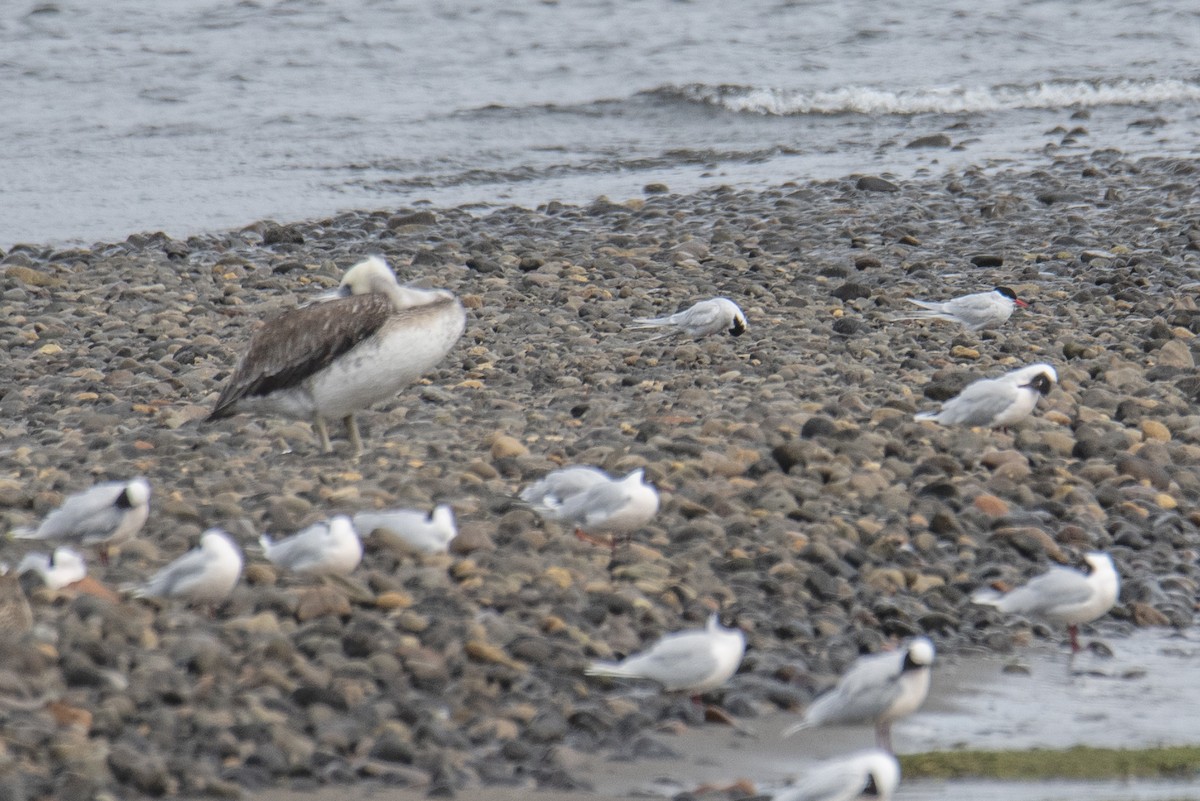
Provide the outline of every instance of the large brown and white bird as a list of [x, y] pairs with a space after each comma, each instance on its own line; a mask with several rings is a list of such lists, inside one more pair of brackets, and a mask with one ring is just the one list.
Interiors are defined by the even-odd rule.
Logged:
[[347, 269], [335, 297], [293, 309], [267, 322], [255, 333], [207, 420], [221, 419], [240, 412], [263, 412], [312, 421], [325, 453], [332, 451], [325, 419], [343, 418], [356, 456], [363, 448], [354, 413], [388, 399], [441, 361], [465, 330], [465, 311], [456, 297], [448, 291], [401, 286], [383, 258], [373, 256]]

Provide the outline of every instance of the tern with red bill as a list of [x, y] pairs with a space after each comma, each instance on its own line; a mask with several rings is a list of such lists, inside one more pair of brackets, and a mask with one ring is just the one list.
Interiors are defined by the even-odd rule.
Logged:
[[1017, 306], [1028, 307], [1028, 303], [1018, 298], [1014, 290], [1005, 286], [997, 286], [992, 291], [969, 294], [943, 302], [909, 299], [909, 302], [922, 307], [922, 311], [896, 318], [902, 320], [925, 319], [936, 319], [959, 323], [969, 329], [975, 331], [998, 327], [1008, 320]]

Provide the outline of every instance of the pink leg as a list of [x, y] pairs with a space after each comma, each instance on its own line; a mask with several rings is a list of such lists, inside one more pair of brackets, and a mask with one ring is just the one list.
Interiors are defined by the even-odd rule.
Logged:
[[1077, 631], [1077, 625], [1070, 625], [1068, 629], [1069, 631], [1072, 654], [1078, 653], [1081, 649], [1081, 648], [1078, 642]]

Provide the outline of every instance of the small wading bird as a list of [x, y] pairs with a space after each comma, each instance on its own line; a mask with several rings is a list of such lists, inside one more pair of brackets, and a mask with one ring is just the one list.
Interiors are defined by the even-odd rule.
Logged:
[[915, 712], [924, 702], [929, 691], [931, 667], [935, 653], [933, 643], [925, 637], [916, 637], [899, 650], [860, 657], [840, 679], [832, 690], [817, 698], [806, 711], [802, 721], [785, 730], [782, 735], [787, 738], [804, 729], [827, 725], [846, 725], [874, 723], [877, 747], [892, 751], [890, 731], [892, 723]]
[[1068, 626], [1072, 656], [1080, 651], [1077, 633], [1079, 625], [1089, 623], [1103, 616], [1114, 606], [1119, 595], [1120, 581], [1110, 555], [1103, 552], [1089, 552], [1083, 556], [1081, 570], [1057, 566], [1031, 580], [1026, 584], [1004, 593], [992, 588], [984, 588], [970, 596], [973, 603], [995, 607], [1003, 613], [1037, 617], [1050, 623]]
[[389, 398], [440, 362], [465, 330], [465, 311], [455, 296], [449, 292], [401, 286], [383, 258], [371, 257], [348, 269], [343, 278], [335, 299], [325, 299], [286, 312], [266, 323], [256, 332], [207, 419], [216, 420], [241, 412], [263, 412], [312, 421], [324, 453], [332, 451], [325, 419], [343, 418], [355, 456], [362, 452], [362, 443], [354, 413]]
[[944, 425], [957, 425], [987, 427], [1005, 427], [1029, 416], [1042, 396], [1047, 395], [1057, 381], [1057, 372], [1049, 364], [1034, 364], [1011, 372], [997, 378], [979, 380], [969, 385], [958, 395], [944, 402], [940, 411], [918, 413], [915, 420], [929, 420]]
[[895, 756], [879, 748], [865, 750], [822, 762], [808, 771], [794, 784], [774, 794], [771, 801], [856, 801], [860, 799], [874, 799], [878, 801], [889, 801], [898, 787], [900, 776], [900, 766]]
[[353, 525], [364, 537], [377, 536], [404, 549], [424, 553], [445, 553], [457, 534], [457, 528], [452, 508], [446, 504], [440, 504], [428, 513], [413, 509], [403, 509], [359, 512], [353, 516]]
[[[721, 297], [698, 302], [686, 310], [667, 316], [651, 318], [635, 318], [632, 322], [631, 328], [673, 328], [697, 338], [725, 331], [734, 337], [741, 336], [748, 328], [747, 320], [738, 305], [728, 298]], [[653, 341], [670, 335], [676, 331], [669, 331], [646, 341]]]
[[215, 528], [207, 530], [201, 537], [199, 547], [192, 549], [163, 568], [133, 592], [135, 598], [177, 598], [191, 603], [204, 604], [215, 604], [225, 599], [233, 590], [241, 576], [243, 561], [240, 549], [225, 532]]
[[19, 529], [12, 532], [13, 538], [61, 541], [87, 546], [97, 546], [102, 563], [108, 563], [108, 547], [129, 540], [141, 530], [148, 517], [151, 490], [148, 482], [141, 477], [126, 481], [104, 482], [67, 498], [60, 507], [48, 515], [36, 530]]
[[[656, 489], [645, 482], [644, 469], [638, 468], [619, 480], [612, 479], [602, 471], [588, 466], [574, 466], [552, 472], [522, 492], [519, 496], [544, 518], [574, 526], [576, 536], [584, 541], [616, 548], [619, 535], [629, 536], [652, 520], [659, 508], [659, 496]], [[612, 538], [608, 541], [598, 539], [595, 534], [608, 533]]]
[[1010, 318], [1016, 306], [1028, 307], [1028, 303], [1018, 298], [1013, 289], [1003, 286], [997, 286], [992, 291], [969, 294], [943, 302], [908, 299], [910, 303], [923, 307], [923, 311], [895, 318], [899, 320], [936, 319], [959, 323], [969, 329], [976, 331], [1000, 326]]
[[349, 517], [345, 515], [337, 515], [329, 520], [317, 523], [288, 538], [275, 542], [266, 534], [260, 536], [260, 544], [267, 559], [279, 567], [301, 575], [314, 576], [344, 576], [350, 574], [360, 563], [363, 553], [360, 539]]

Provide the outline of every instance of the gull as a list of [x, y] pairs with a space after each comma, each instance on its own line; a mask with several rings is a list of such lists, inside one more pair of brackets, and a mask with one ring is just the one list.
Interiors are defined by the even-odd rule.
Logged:
[[937, 319], [956, 322], [971, 330], [976, 331], [1000, 326], [1010, 318], [1015, 306], [1028, 307], [1028, 303], [1018, 298], [1014, 290], [1004, 286], [997, 286], [992, 291], [969, 294], [943, 302], [909, 299], [910, 303], [923, 307], [922, 311], [896, 318], [900, 320]]
[[165, 566], [140, 587], [134, 590], [134, 598], [177, 598], [193, 603], [219, 603], [230, 594], [240, 578], [243, 562], [241, 551], [227, 533], [213, 527], [201, 535], [199, 545]]
[[20, 529], [11, 533], [14, 538], [65, 541], [82, 545], [95, 545], [100, 547], [101, 562], [107, 562], [107, 546], [128, 540], [139, 532], [147, 520], [149, 509], [150, 486], [146, 479], [139, 477], [131, 480], [104, 482], [67, 498], [61, 506], [47, 516], [36, 530]]
[[575, 535], [586, 541], [601, 544], [593, 535], [597, 533], [612, 534], [612, 541], [606, 544], [616, 548], [618, 534], [629, 535], [649, 522], [659, 510], [659, 496], [657, 490], [645, 482], [644, 469], [638, 468], [616, 481], [595, 467], [575, 466], [552, 472], [519, 495], [545, 518], [575, 526]]
[[427, 513], [419, 510], [405, 509], [371, 512], [359, 512], [353, 516], [353, 527], [365, 536], [380, 534], [390, 541], [398, 543], [407, 549], [423, 553], [447, 553], [451, 541], [457, 536], [457, 526], [452, 508], [446, 504], [440, 504]]
[[60, 546], [50, 555], [39, 552], [33, 552], [26, 554], [18, 565], [16, 573], [21, 574], [31, 571], [36, 572], [41, 578], [46, 587], [56, 591], [82, 580], [87, 574], [86, 564], [82, 556], [74, 550], [65, 546]]
[[772, 801], [855, 801], [859, 799], [876, 799], [880, 801], [888, 801], [893, 795], [900, 781], [900, 766], [895, 756], [884, 750], [877, 748], [856, 752], [820, 763], [805, 773], [798, 782], [772, 795]]
[[465, 312], [459, 300], [448, 291], [401, 286], [385, 260], [374, 255], [346, 270], [336, 297], [290, 310], [267, 322], [255, 333], [207, 420], [217, 420], [241, 412], [263, 412], [312, 421], [324, 453], [332, 451], [325, 418], [343, 418], [355, 456], [362, 453], [362, 442], [354, 415], [360, 410], [389, 399], [441, 361], [465, 330]]
[[717, 613], [712, 613], [704, 630], [689, 630], [665, 635], [647, 650], [630, 656], [619, 662], [595, 661], [586, 668], [584, 675], [619, 678], [648, 679], [656, 682], [668, 691], [687, 691], [697, 698], [700, 694], [719, 687], [735, 674], [741, 663], [745, 647], [745, 637], [741, 629], [728, 629], [721, 626]]
[[260, 544], [268, 560], [279, 567], [299, 574], [312, 576], [347, 575], [357, 567], [362, 557], [362, 545], [350, 518], [345, 515], [337, 515], [329, 520], [317, 523], [288, 538], [275, 542], [265, 534], [260, 537]]
[[1040, 363], [1018, 369], [997, 378], [978, 380], [969, 385], [958, 395], [944, 402], [939, 412], [924, 412], [916, 415], [915, 420], [930, 420], [943, 425], [959, 425], [989, 427], [1003, 427], [1021, 420], [1030, 415], [1041, 397], [1048, 394], [1057, 380], [1057, 372], [1048, 364]]
[[[631, 328], [649, 328], [672, 327], [689, 335], [694, 338], [699, 338], [724, 331], [735, 337], [740, 336], [747, 330], [748, 326], [745, 316], [737, 304], [727, 298], [720, 297], [698, 302], [688, 309], [667, 316], [651, 318], [635, 318], [632, 322]], [[670, 335], [675, 331], [670, 331], [646, 341], [653, 341]]]
[[860, 657], [840, 679], [832, 690], [819, 697], [810, 705], [801, 722], [783, 731], [783, 737], [789, 737], [801, 730], [824, 725], [845, 725], [871, 722], [875, 724], [877, 746], [892, 751], [890, 729], [893, 722], [914, 713], [923, 703], [929, 691], [931, 667], [935, 652], [933, 644], [927, 637], [916, 637], [899, 650]]
[[1080, 650], [1077, 634], [1078, 626], [1096, 620], [1105, 614], [1115, 605], [1119, 592], [1120, 580], [1110, 555], [1104, 552], [1095, 551], [1083, 555], [1081, 570], [1055, 566], [1022, 586], [1005, 593], [989, 588], [980, 589], [970, 597], [973, 603], [992, 606], [1004, 613], [1038, 617], [1051, 623], [1068, 626], [1072, 655]]

